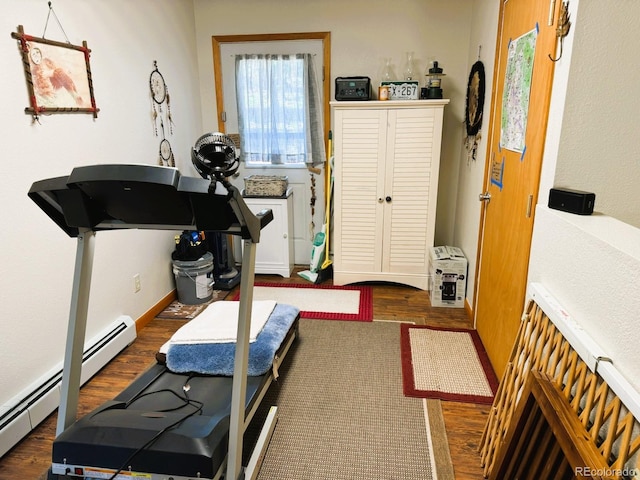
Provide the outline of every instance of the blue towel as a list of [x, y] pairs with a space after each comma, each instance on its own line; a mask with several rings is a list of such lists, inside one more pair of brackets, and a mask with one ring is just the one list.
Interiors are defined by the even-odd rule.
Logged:
[[[235, 347], [235, 343], [183, 344], [171, 344], [168, 349], [166, 357], [166, 364], [168, 369], [177, 373], [195, 373], [213, 375], [232, 376], [234, 371]], [[248, 376], [255, 376], [263, 375], [271, 368], [275, 354], [279, 348], [299, 313], [299, 308], [284, 304], [277, 304], [271, 314], [267, 322], [255, 342], [250, 343], [249, 353]]]

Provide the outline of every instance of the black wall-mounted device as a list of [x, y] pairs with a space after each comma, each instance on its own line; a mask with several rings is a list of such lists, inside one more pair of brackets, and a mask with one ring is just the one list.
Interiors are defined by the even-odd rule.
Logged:
[[335, 82], [335, 99], [339, 101], [358, 100], [370, 100], [371, 92], [371, 81], [369, 77], [359, 76], [355, 76], [353, 77], [336, 77]]
[[593, 193], [570, 189], [550, 188], [548, 207], [550, 208], [580, 215], [589, 215], [593, 213], [595, 198], [595, 194]]

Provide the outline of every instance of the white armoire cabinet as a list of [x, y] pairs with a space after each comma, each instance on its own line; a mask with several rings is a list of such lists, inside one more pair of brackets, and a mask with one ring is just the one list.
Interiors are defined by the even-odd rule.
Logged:
[[332, 102], [334, 157], [334, 284], [339, 285], [367, 281], [384, 281], [401, 283], [425, 290], [428, 288], [428, 266], [429, 248], [433, 247], [444, 107], [450, 100], [400, 100], [396, 101], [358, 101]]

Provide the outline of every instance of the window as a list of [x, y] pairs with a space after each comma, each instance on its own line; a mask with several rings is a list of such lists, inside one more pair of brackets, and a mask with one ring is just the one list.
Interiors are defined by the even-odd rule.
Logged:
[[323, 137], [322, 108], [312, 54], [280, 55], [249, 54], [251, 55], [236, 55], [236, 91], [241, 157], [247, 166], [284, 165], [297, 165], [318, 164], [323, 162], [325, 157]]

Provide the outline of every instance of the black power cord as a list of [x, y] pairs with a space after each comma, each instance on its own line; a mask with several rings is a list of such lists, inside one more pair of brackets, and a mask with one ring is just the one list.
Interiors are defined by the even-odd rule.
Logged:
[[177, 426], [189, 418], [197, 414], [201, 414], [204, 405], [202, 402], [189, 398], [188, 392], [190, 388], [188, 383], [192, 376], [188, 377], [183, 386], [184, 395], [177, 393], [173, 390], [169, 389], [163, 389], [139, 394], [133, 397], [130, 401], [126, 403], [124, 408], [127, 408], [136, 401], [144, 397], [164, 392], [170, 393], [174, 395], [179, 399], [183, 401], [183, 404], [176, 407], [155, 411], [158, 413], [164, 413], [176, 411], [189, 406], [194, 407], [195, 410], [162, 429], [158, 432], [148, 441], [129, 456], [108, 480], [115, 480], [119, 473], [121, 473], [138, 454], [148, 448], [160, 438], [164, 433]]

